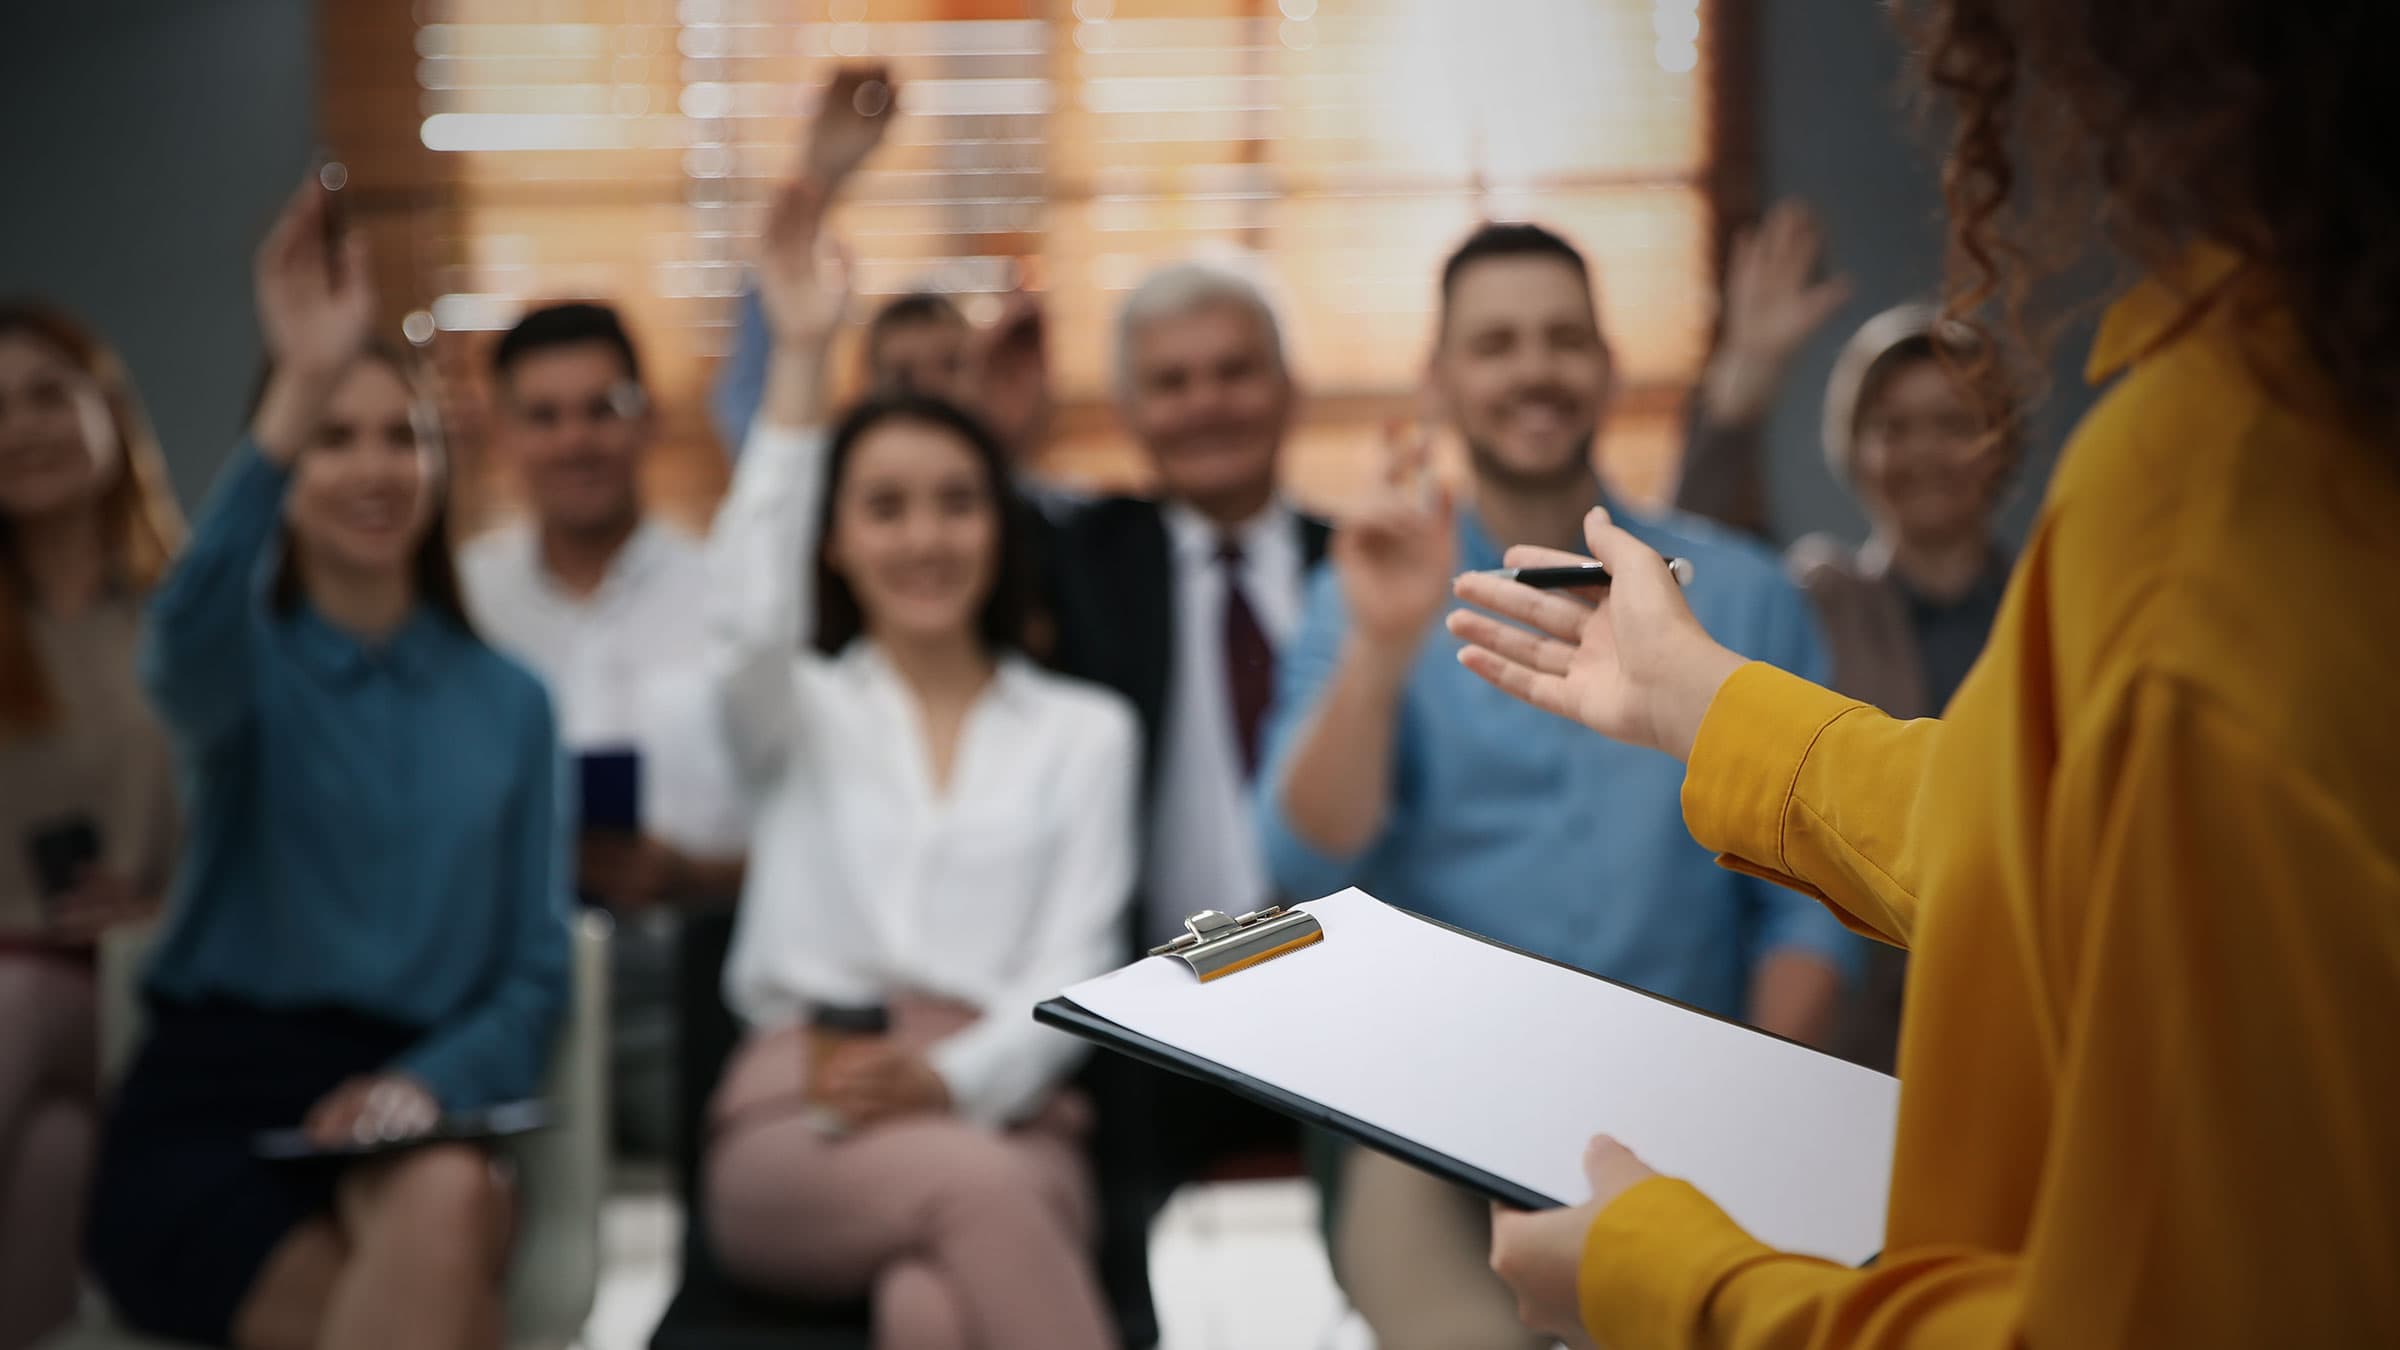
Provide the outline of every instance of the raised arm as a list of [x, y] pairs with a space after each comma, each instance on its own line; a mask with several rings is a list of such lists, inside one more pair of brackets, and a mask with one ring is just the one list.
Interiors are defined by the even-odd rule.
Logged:
[[335, 385], [365, 342], [377, 304], [363, 237], [348, 234], [327, 248], [325, 193], [312, 176], [286, 207], [255, 256], [253, 289], [272, 373], [248, 434], [214, 486], [183, 556], [151, 601], [139, 659], [142, 678], [162, 716], [187, 743], [206, 750], [240, 727], [248, 717], [253, 693], [252, 653], [260, 568], [277, 537], [289, 467], [314, 434]]
[[[810, 123], [809, 135], [794, 174], [813, 185], [821, 201], [831, 203], [886, 135], [897, 111], [899, 85], [882, 63], [860, 63], [835, 69]], [[737, 302], [734, 346], [721, 365], [711, 398], [711, 410], [721, 441], [729, 453], [746, 449], [749, 435], [764, 401], [773, 334], [762, 296], [755, 284]]]
[[824, 483], [823, 422], [826, 356], [847, 301], [846, 270], [826, 247], [820, 232], [823, 199], [805, 177], [786, 186], [772, 206], [757, 272], [772, 338], [763, 402], [709, 541], [712, 614], [708, 662], [728, 747], [745, 781], [756, 791], [777, 779], [800, 731], [792, 671], [807, 639], [813, 614], [814, 551]]
[[[1747, 1003], [1747, 1019], [1755, 1025], [1807, 1044], [1822, 1045], [1830, 1038], [1844, 986], [1859, 964], [1860, 945], [1824, 907], [1807, 896], [1756, 877], [1742, 878], [1746, 916], [1747, 950], [1755, 954]], [[1809, 601], [1779, 577], [1762, 594], [1744, 635], [1745, 651], [1767, 665], [1811, 681], [1824, 679], [1831, 665]]]
[[1686, 1183], [1643, 1180], [1601, 1211], [1586, 1237], [1580, 1291], [1586, 1328], [1601, 1344], [1760, 1350], [2136, 1345], [2382, 1345], [2400, 1343], [2400, 1236], [2391, 1222], [2400, 1166], [2387, 1142], [2400, 1120], [2387, 1043], [2400, 1003], [2384, 957], [2400, 939], [2400, 885], [2375, 822], [2345, 811], [2336, 792], [2294, 775], [2258, 732], [2190, 688], [2156, 677], [2125, 690], [2118, 709], [2065, 749], [2041, 867], [2015, 879], [2019, 903], [2072, 895], [2090, 962], [2051, 1001], [2062, 1021], [2051, 1139], [2023, 1253], [1898, 1247], [1863, 1272], [1774, 1251], [1755, 1241]]
[[1283, 678], [1281, 693], [1297, 722], [1272, 748], [1264, 803], [1270, 860], [1289, 859], [1294, 865], [1277, 867], [1279, 884], [1356, 858], [1373, 845], [1385, 826], [1395, 795], [1401, 705], [1418, 653], [1446, 602], [1446, 588], [1456, 562], [1456, 531], [1447, 495], [1424, 486], [1426, 449], [1421, 446], [1393, 449], [1386, 487], [1375, 500], [1343, 520], [1332, 542], [1331, 564], [1338, 586], [1341, 623], [1331, 622], [1326, 604], [1315, 604], [1294, 672], [1316, 687], [1304, 693], [1295, 679]]
[[1695, 392], [1674, 506], [1763, 539], [1770, 534], [1771, 510], [1765, 483], [1764, 425], [1797, 350], [1850, 298], [1850, 287], [1844, 278], [1816, 279], [1822, 244], [1812, 213], [1798, 200], [1777, 204], [1758, 226], [1741, 231], [1734, 242], [1725, 284], [1722, 335]]

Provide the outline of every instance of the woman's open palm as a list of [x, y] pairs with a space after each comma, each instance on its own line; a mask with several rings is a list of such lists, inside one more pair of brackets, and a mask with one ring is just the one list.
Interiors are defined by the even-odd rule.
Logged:
[[1492, 613], [1457, 610], [1448, 617], [1449, 630], [1468, 644], [1459, 655], [1463, 664], [1510, 695], [1617, 740], [1687, 758], [1710, 699], [1743, 659], [1714, 641], [1693, 615], [1666, 560], [1595, 510], [1585, 527], [1592, 558], [1531, 546], [1512, 547], [1505, 558], [1510, 567], [1577, 566], [1599, 561], [1610, 570], [1612, 585], [1580, 593], [1542, 591], [1489, 574], [1466, 573], [1455, 585], [1459, 597]]

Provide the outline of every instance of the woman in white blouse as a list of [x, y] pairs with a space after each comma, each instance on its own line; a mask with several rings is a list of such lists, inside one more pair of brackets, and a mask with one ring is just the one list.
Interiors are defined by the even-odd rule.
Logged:
[[[813, 430], [826, 348], [844, 295], [816, 240], [821, 201], [803, 181], [786, 190], [771, 215], [759, 280], [775, 341], [767, 393], [711, 540], [716, 612], [712, 662], [727, 733], [758, 812], [748, 879], [726, 977], [727, 998], [750, 1028], [713, 1106], [706, 1184], [711, 1237], [724, 1264], [750, 1284], [809, 1297], [872, 1296], [879, 1347], [1079, 1350], [1113, 1341], [1092, 1264], [1093, 1194], [1082, 1145], [1089, 1112], [1065, 1087], [1076, 1044], [1032, 1022], [1034, 1003], [1111, 964], [1135, 873], [1138, 737], [1132, 712], [1110, 693], [1041, 671], [1017, 653], [1028, 580], [1022, 523], [998, 443], [972, 419], [945, 404], [909, 397], [869, 400], [827, 432]], [[885, 1034], [828, 1031], [831, 1013], [888, 1012]]]

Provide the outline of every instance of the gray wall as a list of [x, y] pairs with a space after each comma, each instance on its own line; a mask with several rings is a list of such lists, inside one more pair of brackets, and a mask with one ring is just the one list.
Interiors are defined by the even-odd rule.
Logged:
[[[1803, 354], [1791, 375], [1770, 426], [1771, 484], [1779, 538], [1827, 529], [1855, 541], [1864, 538], [1864, 518], [1823, 464], [1818, 420], [1825, 383], [1839, 346], [1863, 319], [1896, 302], [1934, 298], [1938, 290], [1943, 236], [1936, 148], [1905, 103], [1902, 52], [1884, 5], [1874, 0], [1755, 0], [1759, 20], [1763, 197], [1802, 196], [1816, 208], [1827, 231], [1829, 263], [1855, 282], [1854, 301]], [[2069, 331], [2057, 350], [2049, 392], [2032, 428], [2031, 456], [2004, 524], [2011, 538], [2022, 537], [2062, 435], [2090, 401], [2079, 371], [2089, 328]]]
[[189, 502], [229, 449], [260, 357], [249, 298], [248, 258], [259, 234], [307, 166], [315, 141], [315, 49], [311, 0], [31, 0], [7, 4], [0, 22], [0, 178], [8, 202], [0, 212], [0, 294], [34, 294], [62, 303], [99, 328], [127, 359], [164, 441], [178, 486]]

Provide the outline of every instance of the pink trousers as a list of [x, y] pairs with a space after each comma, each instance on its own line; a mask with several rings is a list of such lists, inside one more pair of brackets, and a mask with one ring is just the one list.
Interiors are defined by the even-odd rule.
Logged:
[[[948, 1116], [913, 1116], [835, 1138], [817, 1131], [804, 1109], [808, 1053], [806, 1033], [796, 1029], [754, 1036], [738, 1051], [714, 1104], [705, 1179], [711, 1242], [731, 1272], [749, 1284], [805, 1297], [872, 1299], [877, 1350], [1103, 1350], [1114, 1343], [1092, 1262], [1094, 1196], [1082, 1146], [1083, 1114], [1063, 1098], [1025, 1125], [1001, 1132]], [[971, 1010], [917, 1000], [893, 1005], [893, 1037], [927, 1045], [973, 1020]]]
[[97, 1059], [93, 978], [88, 967], [49, 955], [0, 949], [0, 1350], [21, 1350], [66, 1321], [76, 1307], [83, 1205], [96, 1140]]

